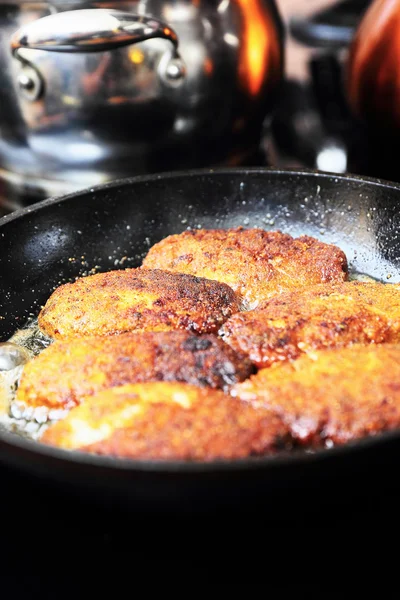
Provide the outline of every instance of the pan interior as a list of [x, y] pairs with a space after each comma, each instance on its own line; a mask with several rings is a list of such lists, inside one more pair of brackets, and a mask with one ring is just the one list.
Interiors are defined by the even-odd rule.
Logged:
[[[307, 234], [326, 242], [338, 245], [347, 255], [352, 276], [370, 278], [389, 283], [400, 283], [400, 214], [397, 208], [400, 198], [400, 188], [394, 184], [349, 176], [335, 176], [323, 173], [280, 171], [269, 169], [230, 169], [166, 174], [125, 180], [73, 194], [63, 198], [48, 200], [2, 219], [0, 223], [0, 290], [2, 301], [0, 320], [0, 341], [4, 342], [35, 319], [42, 305], [57, 286], [76, 277], [107, 270], [138, 266], [151, 245], [170, 234], [198, 228], [259, 227], [269, 230], [280, 230], [295, 236]], [[36, 340], [35, 350], [40, 351], [41, 340]], [[8, 439], [9, 433], [0, 432], [0, 436]]]

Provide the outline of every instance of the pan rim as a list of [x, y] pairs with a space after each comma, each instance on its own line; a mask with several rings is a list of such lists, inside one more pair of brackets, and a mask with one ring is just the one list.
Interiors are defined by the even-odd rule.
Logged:
[[[6, 431], [0, 431], [0, 450], [6, 449], [27, 451], [31, 455], [57, 461], [60, 467], [65, 464], [70, 465], [90, 466], [100, 470], [109, 469], [120, 472], [159, 474], [176, 474], [227, 473], [272, 470], [314, 463], [360, 452], [367, 448], [373, 448], [395, 440], [400, 441], [400, 430], [392, 430], [350, 441], [343, 445], [318, 449], [312, 452], [303, 451], [290, 453], [284, 452], [273, 455], [235, 459], [215, 459], [206, 462], [202, 461], [147, 459], [133, 459], [94, 455], [76, 450], [72, 451], [46, 445], [36, 440], [28, 440]], [[49, 197], [30, 206], [18, 209], [0, 219], [0, 229], [8, 223], [44, 209], [48, 206], [66, 202], [73, 198], [86, 194], [154, 181], [210, 175], [257, 174], [304, 176], [308, 176], [314, 179], [326, 178], [344, 182], [353, 181], [400, 191], [400, 183], [350, 173], [339, 174], [311, 169], [285, 168], [266, 167], [226, 167], [193, 169], [163, 172], [113, 180], [113, 181], [84, 188], [64, 195]]]
[[43, 444], [35, 440], [27, 440], [15, 434], [4, 431], [0, 431], [0, 450], [4, 447], [17, 448], [39, 458], [46, 458], [57, 461], [60, 467], [66, 464], [70, 466], [77, 465], [94, 467], [100, 470], [106, 469], [118, 472], [160, 474], [196, 474], [253, 472], [303, 466], [336, 459], [347, 455], [381, 446], [383, 444], [389, 444], [394, 441], [400, 441], [400, 430], [393, 430], [378, 433], [374, 435], [350, 441], [345, 444], [328, 448], [317, 449], [312, 452], [303, 451], [285, 452], [273, 455], [226, 459], [221, 458], [205, 461], [146, 459], [132, 459], [98, 455], [87, 453], [77, 450], [67, 450]]
[[316, 179], [326, 178], [344, 182], [349, 181], [371, 184], [376, 186], [400, 190], [400, 183], [378, 178], [357, 175], [352, 173], [338, 174], [320, 170], [311, 169], [260, 167], [219, 167], [217, 168], [205, 168], [169, 171], [117, 179], [104, 183], [86, 187], [64, 195], [52, 196], [26, 207], [18, 209], [0, 218], [0, 227], [12, 221], [37, 212], [53, 204], [66, 202], [82, 195], [99, 192], [121, 187], [160, 180], [168, 180], [176, 178], [185, 178], [206, 175], [219, 175], [240, 174], [244, 175], [253, 173], [258, 174], [266, 173], [272, 175], [309, 176]]

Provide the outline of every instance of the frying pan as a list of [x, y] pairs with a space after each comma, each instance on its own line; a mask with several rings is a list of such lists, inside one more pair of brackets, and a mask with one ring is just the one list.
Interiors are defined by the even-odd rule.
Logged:
[[[1, 299], [0, 339], [5, 342], [32, 314], [36, 313], [55, 287], [94, 268], [98, 271], [138, 266], [151, 245], [169, 234], [182, 232], [188, 228], [224, 228], [238, 226], [279, 229], [293, 235], [308, 234], [339, 246], [346, 252], [351, 271], [366, 274], [382, 282], [397, 283], [400, 279], [400, 185], [351, 175], [341, 176], [321, 172], [251, 168], [232, 168], [165, 173], [113, 182], [58, 198], [49, 199], [8, 215], [0, 220], [0, 289]], [[112, 512], [113, 518], [142, 515], [174, 519], [187, 515], [199, 517], [212, 513], [226, 514], [261, 509], [277, 518], [287, 516], [287, 502], [296, 499], [296, 506], [321, 507], [326, 499], [350, 498], [383, 489], [386, 484], [394, 483], [400, 454], [400, 431], [383, 434], [333, 449], [289, 454], [276, 457], [200, 463], [119, 460], [50, 448], [8, 432], [0, 432], [0, 461], [6, 472], [40, 483], [48, 494], [57, 494], [58, 507], [71, 505], [71, 498], [79, 498], [80, 509], [88, 521], [96, 508]]]

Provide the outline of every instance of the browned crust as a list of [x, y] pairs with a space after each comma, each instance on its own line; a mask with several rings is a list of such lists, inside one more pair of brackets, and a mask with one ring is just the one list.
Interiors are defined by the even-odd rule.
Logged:
[[400, 342], [400, 285], [369, 282], [354, 281], [339, 283], [319, 284], [299, 291], [280, 295], [267, 302], [259, 309], [233, 315], [220, 329], [220, 335], [233, 349], [247, 354], [257, 367], [262, 368], [270, 366], [274, 362], [298, 358], [301, 354], [327, 348], [341, 348], [356, 344]]
[[40, 406], [69, 408], [80, 403], [82, 397], [89, 396], [107, 388], [135, 382], [170, 380], [180, 381], [202, 386], [226, 389], [232, 384], [248, 377], [254, 370], [250, 360], [242, 354], [238, 354], [212, 333], [199, 336], [183, 331], [130, 333], [107, 337], [76, 338], [73, 342], [69, 340], [59, 340], [54, 342], [31, 361], [25, 365], [17, 392], [17, 400], [31, 406]]
[[[203, 389], [185, 384], [163, 382], [130, 385], [105, 391], [88, 399], [80, 406], [72, 410], [65, 419], [49, 427], [42, 436], [41, 441], [47, 444], [68, 449], [125, 458], [207, 461], [219, 458], [230, 459], [258, 455], [273, 454], [287, 442], [287, 428], [275, 413], [263, 409], [259, 410], [237, 401], [217, 390]], [[93, 443], [89, 443], [93, 436], [101, 439]], [[178, 396], [178, 403], [173, 399]]]
[[152, 246], [143, 261], [143, 266], [147, 268], [158, 268], [195, 275], [226, 283], [244, 298], [248, 305], [253, 306], [266, 300], [277, 294], [317, 283], [348, 280], [348, 268], [346, 256], [342, 250], [336, 246], [324, 243], [306, 235], [296, 238], [278, 231], [266, 231], [258, 228], [250, 229], [239, 227], [229, 229], [195, 230], [169, 236]]
[[274, 365], [267, 369], [263, 369], [247, 380], [234, 386], [231, 391], [232, 395], [255, 406], [262, 406], [276, 411], [290, 427], [293, 437], [302, 444], [315, 446], [340, 444], [400, 427], [400, 344], [371, 344], [366, 346], [358, 345], [338, 350], [327, 350], [316, 352], [313, 356], [303, 355], [295, 361]]
[[240, 309], [240, 301], [232, 289], [225, 284], [189, 275], [149, 269], [126, 269], [102, 273], [80, 278], [74, 282], [61, 285], [52, 293], [38, 317], [38, 323], [41, 330], [50, 337], [58, 339], [78, 336], [107, 335], [131, 331], [166, 331], [180, 329], [202, 333], [216, 332], [221, 324], [234, 313]]

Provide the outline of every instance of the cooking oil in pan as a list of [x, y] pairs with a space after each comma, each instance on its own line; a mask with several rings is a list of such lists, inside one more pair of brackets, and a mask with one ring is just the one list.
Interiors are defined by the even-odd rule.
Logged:
[[25, 407], [15, 402], [15, 394], [25, 364], [52, 343], [51, 339], [46, 336], [38, 329], [37, 318], [31, 320], [22, 328], [16, 331], [8, 341], [0, 345], [0, 428], [35, 439], [41, 432], [44, 426], [51, 421], [56, 420], [58, 415], [62, 411], [48, 411], [45, 406], [34, 409], [30, 407]]
[[349, 279], [355, 281], [375, 282], [378, 280], [376, 279], [375, 279], [370, 276], [365, 274], [355, 273], [350, 273], [349, 275]]

